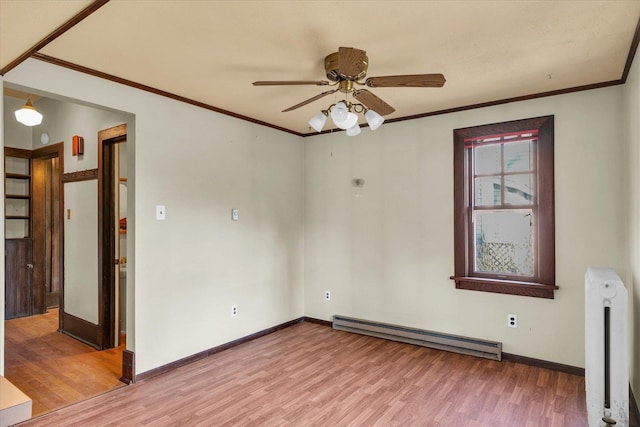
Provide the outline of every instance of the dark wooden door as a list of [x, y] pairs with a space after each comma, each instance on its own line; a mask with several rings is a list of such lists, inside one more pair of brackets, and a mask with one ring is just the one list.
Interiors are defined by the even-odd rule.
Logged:
[[5, 239], [5, 248], [6, 252], [5, 259], [5, 319], [28, 316], [33, 313], [33, 301], [34, 299], [32, 283], [33, 273], [33, 261], [32, 257], [33, 249], [33, 243], [32, 239], [27, 238], [23, 239]]
[[34, 272], [34, 286], [43, 287], [45, 291], [43, 307], [49, 308], [58, 306], [62, 280], [61, 229], [62, 224], [61, 199], [61, 181], [58, 157], [50, 158], [35, 158], [38, 152], [36, 149], [32, 163], [32, 169], [33, 193], [32, 197], [33, 209], [32, 213], [35, 267]]

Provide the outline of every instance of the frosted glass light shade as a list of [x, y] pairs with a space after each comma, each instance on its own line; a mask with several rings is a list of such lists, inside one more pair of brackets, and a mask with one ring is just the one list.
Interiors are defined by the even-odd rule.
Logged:
[[27, 100], [24, 106], [19, 110], [15, 110], [15, 116], [17, 121], [27, 126], [33, 126], [41, 124], [43, 117], [33, 106], [30, 100]]
[[358, 117], [356, 114], [349, 112], [346, 119], [342, 122], [340, 124], [336, 123], [336, 125], [342, 129], [347, 129], [351, 128], [355, 125], [357, 125]]
[[344, 121], [347, 117], [348, 113], [346, 106], [343, 102], [338, 102], [331, 110], [331, 117], [334, 122], [335, 123]]
[[356, 121], [356, 124], [346, 130], [346, 134], [349, 136], [353, 136], [357, 135], [361, 133], [361, 129], [358, 123]]
[[368, 110], [365, 114], [365, 118], [371, 130], [375, 130], [380, 127], [383, 123], [384, 122], [384, 118], [376, 112], [372, 110]]
[[327, 118], [327, 117], [324, 112], [321, 111], [312, 117], [308, 122], [311, 127], [318, 132], [321, 132], [326, 122]]

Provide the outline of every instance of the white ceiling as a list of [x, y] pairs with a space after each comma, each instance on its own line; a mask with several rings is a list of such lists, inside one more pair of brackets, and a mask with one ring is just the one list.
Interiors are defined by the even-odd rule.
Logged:
[[[324, 80], [323, 58], [341, 46], [366, 49], [369, 59], [368, 76], [429, 73], [443, 73], [447, 80], [443, 88], [383, 88], [369, 89], [397, 110], [386, 118], [398, 118], [621, 79], [640, 16], [640, 1], [332, 1], [112, 0], [41, 49], [42, 54], [125, 79], [302, 134], [310, 133], [307, 121], [313, 115], [336, 101], [335, 94], [286, 114], [280, 111], [328, 89], [315, 86], [253, 87], [255, 80]], [[0, 0], [0, 70], [87, 6], [91, 0]]]

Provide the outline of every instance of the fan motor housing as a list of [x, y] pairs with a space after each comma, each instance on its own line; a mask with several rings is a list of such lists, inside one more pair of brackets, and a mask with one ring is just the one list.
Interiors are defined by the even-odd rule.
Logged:
[[325, 69], [327, 78], [332, 81], [337, 82], [344, 80], [348, 80], [355, 81], [359, 80], [365, 77], [367, 72], [368, 66], [368, 57], [364, 56], [362, 63], [362, 70], [359, 74], [355, 76], [351, 76], [343, 75], [339, 73], [339, 52], [335, 52], [325, 57], [324, 64]]

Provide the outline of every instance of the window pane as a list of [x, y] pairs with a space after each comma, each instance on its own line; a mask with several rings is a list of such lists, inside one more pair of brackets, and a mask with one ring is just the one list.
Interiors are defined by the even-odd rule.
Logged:
[[516, 175], [510, 175], [504, 176], [505, 189], [504, 193], [504, 204], [523, 205], [529, 205], [533, 204], [533, 174], [520, 174]]
[[531, 171], [533, 168], [532, 153], [532, 141], [525, 141], [523, 142], [513, 142], [504, 144], [504, 168], [505, 172], [520, 172]]
[[531, 210], [518, 210], [507, 212], [475, 212], [474, 230], [475, 240], [475, 272], [508, 275], [533, 276], [533, 232]]
[[501, 161], [500, 144], [494, 144], [492, 145], [482, 146], [474, 148], [475, 170], [475, 175], [483, 175], [497, 173], [501, 173]]
[[475, 206], [492, 206], [501, 205], [500, 176], [490, 176], [488, 177], [484, 177], [476, 178], [474, 181]]

